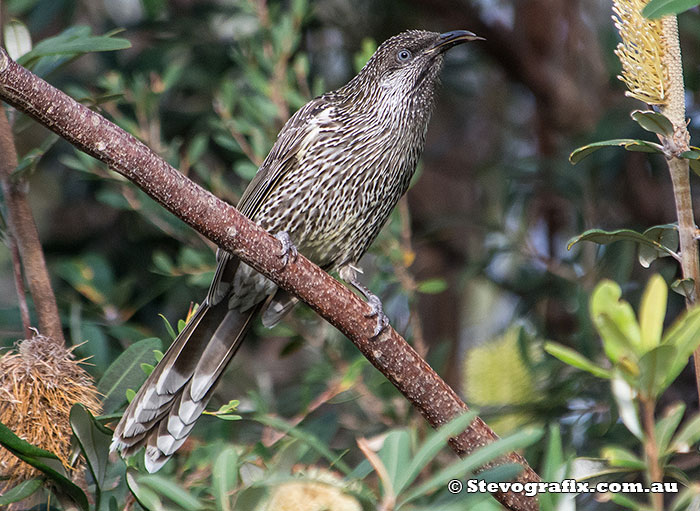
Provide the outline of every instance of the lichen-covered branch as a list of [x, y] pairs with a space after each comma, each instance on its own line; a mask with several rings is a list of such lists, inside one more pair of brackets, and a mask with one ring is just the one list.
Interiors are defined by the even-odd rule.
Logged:
[[[457, 395], [405, 341], [396, 331], [388, 327], [379, 338], [371, 339], [376, 321], [368, 317], [371, 308], [347, 288], [302, 256], [284, 266], [279, 256], [280, 248], [278, 241], [233, 208], [185, 177], [138, 140], [98, 114], [81, 105], [12, 61], [4, 51], [0, 49], [0, 98], [33, 117], [83, 151], [104, 162], [138, 186], [164, 207], [221, 247], [232, 253], [288, 291], [296, 295], [349, 338], [373, 365], [380, 370], [419, 411], [433, 427], [439, 427], [465, 411], [467, 407]], [[497, 439], [496, 434], [478, 417], [465, 431], [450, 441], [451, 448], [460, 455], [465, 455]], [[515, 493], [499, 493], [494, 496], [509, 509], [524, 510], [538, 509], [538, 499]], [[517, 479], [522, 482], [539, 481], [539, 477], [519, 454], [511, 453], [494, 463], [516, 463], [524, 467]]]

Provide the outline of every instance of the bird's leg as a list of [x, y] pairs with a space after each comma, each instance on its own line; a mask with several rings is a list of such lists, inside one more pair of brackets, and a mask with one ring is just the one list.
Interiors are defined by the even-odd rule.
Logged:
[[365, 316], [369, 318], [377, 317], [377, 323], [373, 333], [373, 338], [375, 338], [385, 330], [389, 324], [389, 318], [384, 314], [382, 303], [379, 297], [370, 291], [367, 287], [360, 283], [357, 277], [357, 273], [362, 273], [361, 269], [350, 264], [347, 264], [339, 270], [339, 275], [341, 279], [348, 283], [360, 293], [362, 294], [371, 308], [371, 312]]
[[287, 231], [281, 231], [273, 235], [280, 243], [282, 247], [281, 252], [279, 256], [282, 260], [283, 267], [286, 267], [290, 260], [295, 262], [298, 256], [298, 251], [296, 247], [293, 243], [289, 234]]

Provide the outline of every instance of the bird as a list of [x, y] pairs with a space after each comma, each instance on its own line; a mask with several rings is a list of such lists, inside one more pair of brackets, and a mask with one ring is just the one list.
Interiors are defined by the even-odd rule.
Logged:
[[[300, 253], [328, 272], [338, 271], [338, 276], [365, 297], [376, 320], [375, 337], [389, 324], [378, 297], [359, 281], [359, 260], [373, 242], [401, 197], [407, 190], [423, 150], [445, 52], [458, 44], [481, 39], [470, 31], [458, 30], [442, 33], [409, 29], [382, 42], [363, 68], [346, 85], [311, 100], [285, 123], [272, 148], [236, 205], [240, 212], [276, 237], [280, 243], [280, 255], [285, 265]], [[217, 267], [208, 293], [129, 404], [114, 432], [111, 448], [126, 457], [145, 447], [145, 467], [150, 473], [158, 471], [189, 436], [222, 375], [258, 314], [264, 326], [274, 327], [298, 300], [231, 254], [220, 249], [216, 253]]]

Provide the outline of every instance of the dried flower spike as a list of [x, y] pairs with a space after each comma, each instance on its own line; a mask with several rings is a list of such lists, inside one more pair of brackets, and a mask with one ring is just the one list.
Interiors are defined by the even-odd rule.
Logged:
[[[71, 470], [70, 459], [72, 430], [69, 421], [69, 413], [73, 404], [82, 403], [94, 414], [99, 413], [101, 405], [91, 377], [81, 366], [81, 360], [76, 360], [71, 350], [49, 338], [38, 334], [32, 338], [18, 342], [15, 350], [4, 353], [0, 358], [0, 421], [11, 429], [16, 435], [32, 444], [55, 453], [67, 470]], [[21, 481], [39, 475], [34, 468], [20, 460], [7, 450], [0, 448], [0, 494]]]

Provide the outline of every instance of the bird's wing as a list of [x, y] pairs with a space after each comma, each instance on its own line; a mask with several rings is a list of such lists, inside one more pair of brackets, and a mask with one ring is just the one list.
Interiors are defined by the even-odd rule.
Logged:
[[[296, 168], [300, 160], [299, 156], [322, 128], [328, 128], [333, 122], [328, 114], [332, 107], [328, 94], [312, 100], [294, 114], [281, 130], [275, 143], [253, 179], [246, 189], [237, 206], [238, 210], [247, 217], [254, 220], [255, 216], [264, 200], [289, 172]], [[217, 268], [207, 296], [208, 303], [216, 304], [227, 295], [230, 289], [230, 283], [238, 266], [238, 260], [223, 250], [217, 250]]]
[[312, 100], [294, 114], [287, 122], [280, 132], [276, 141], [254, 178], [246, 189], [237, 206], [239, 210], [248, 217], [253, 219], [263, 201], [282, 179], [287, 174], [298, 165], [299, 155], [313, 139], [315, 134], [326, 124], [331, 123], [330, 116], [323, 114], [332, 106], [325, 95]]

